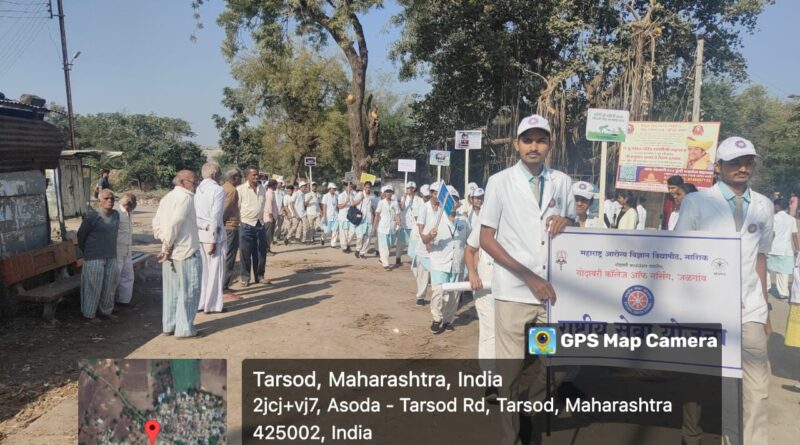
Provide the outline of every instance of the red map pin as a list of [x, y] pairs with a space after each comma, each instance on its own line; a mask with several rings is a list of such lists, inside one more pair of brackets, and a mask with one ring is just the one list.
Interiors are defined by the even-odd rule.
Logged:
[[149, 438], [151, 445], [154, 445], [156, 439], [160, 431], [160, 423], [156, 420], [147, 420], [144, 426], [144, 430], [146, 434]]

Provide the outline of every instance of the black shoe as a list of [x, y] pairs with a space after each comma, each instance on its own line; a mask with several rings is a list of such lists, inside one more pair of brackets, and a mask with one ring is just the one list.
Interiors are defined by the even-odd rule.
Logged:
[[453, 331], [454, 329], [452, 323], [444, 323], [442, 328], [443, 332], [445, 330]]
[[400, 258], [396, 258], [395, 265], [399, 265], [398, 266], [402, 265], [402, 262]]
[[284, 243], [285, 245], [289, 245], [290, 244], [290, 240], [288, 238], [286, 239], [285, 239]]
[[416, 305], [420, 306], [424, 306], [425, 305], [425, 301], [424, 298], [422, 299], [416, 299]]
[[352, 251], [349, 246], [344, 250], [342, 251], [345, 253], [351, 253]]
[[358, 258], [362, 257], [360, 256], [360, 252], [356, 251], [355, 253], [355, 257]]
[[384, 266], [384, 270], [387, 271], [387, 272], [392, 270], [391, 267], [387, 266]]
[[498, 400], [499, 392], [497, 388], [493, 386], [490, 386], [485, 389], [484, 399], [487, 403], [494, 404], [499, 404]]
[[444, 332], [441, 321], [433, 321], [431, 325], [430, 329], [433, 334], [439, 334], [443, 332]]
[[244, 288], [248, 287], [250, 283], [247, 281], [241, 281], [240, 284], [240, 286]]
[[325, 246], [325, 242], [326, 241], [322, 240], [320, 241], [320, 245], [324, 247]]
[[556, 393], [559, 399], [564, 402], [569, 399], [582, 399], [586, 397], [585, 393], [579, 389], [571, 382], [562, 382], [557, 389]]

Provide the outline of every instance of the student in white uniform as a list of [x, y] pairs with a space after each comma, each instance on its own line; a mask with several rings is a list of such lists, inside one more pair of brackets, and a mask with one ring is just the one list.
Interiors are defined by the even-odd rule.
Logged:
[[327, 186], [328, 192], [323, 196], [321, 200], [323, 220], [323, 233], [321, 245], [325, 246], [325, 240], [329, 235], [331, 242], [330, 247], [334, 248], [338, 247], [338, 223], [337, 219], [338, 213], [338, 196], [336, 184], [331, 182]]
[[457, 282], [463, 274], [465, 245], [470, 229], [469, 223], [464, 216], [457, 216], [457, 209], [454, 205], [449, 215], [442, 214], [445, 206], [441, 205], [432, 221], [426, 218], [426, 226], [431, 228], [423, 232], [421, 237], [424, 243], [430, 246], [429, 258], [432, 292], [430, 308], [432, 317], [431, 332], [438, 335], [448, 329], [452, 329], [452, 325], [458, 306], [458, 298], [459, 292], [444, 292], [442, 284]]
[[316, 243], [316, 235], [317, 229], [321, 224], [320, 202], [321, 197], [317, 190], [318, 187], [316, 182], [311, 182], [311, 190], [305, 194], [306, 218], [306, 226], [309, 238], [311, 243]]
[[401, 259], [403, 251], [406, 250], [413, 263], [414, 256], [411, 244], [413, 229], [416, 228], [416, 218], [420, 208], [424, 205], [423, 199], [416, 194], [416, 182], [410, 181], [406, 184], [405, 193], [397, 202], [401, 211], [401, 229], [397, 234], [396, 256], [395, 265], [401, 265]]
[[[547, 243], [549, 237], [557, 235], [575, 220], [575, 204], [570, 178], [565, 174], [543, 165], [551, 147], [549, 122], [541, 116], [534, 115], [522, 119], [517, 130], [517, 138], [512, 142], [521, 160], [515, 165], [491, 176], [487, 184], [485, 199], [480, 218], [481, 224], [480, 246], [495, 260], [492, 281], [492, 291], [495, 302], [495, 343], [497, 359], [510, 359], [497, 364], [504, 383], [500, 394], [515, 400], [520, 396], [509, 387], [522, 371], [525, 350], [525, 325], [529, 323], [540, 324], [546, 321], [546, 303], [555, 304], [557, 293], [546, 279]], [[519, 420], [517, 415], [508, 414], [502, 417], [502, 444], [519, 444]]]
[[370, 236], [372, 231], [373, 219], [373, 209], [371, 197], [372, 197], [371, 189], [372, 185], [370, 181], [364, 183], [362, 191], [357, 194], [352, 205], [358, 208], [363, 216], [361, 223], [355, 227], [355, 234], [356, 238], [355, 253], [355, 258], [364, 258], [368, 252]]
[[350, 253], [351, 250], [349, 245], [355, 234], [354, 227], [347, 218], [348, 211], [352, 205], [355, 198], [355, 193], [352, 182], [346, 182], [345, 190], [340, 193], [338, 197], [338, 213], [337, 220], [339, 235], [339, 240], [343, 253]]
[[468, 201], [471, 207], [469, 211], [466, 216], [470, 224], [473, 229], [480, 227], [480, 211], [482, 207], [484, 200], [485, 192], [483, 188], [477, 188], [472, 190], [470, 196], [468, 196]]
[[638, 221], [636, 226], [636, 230], [645, 230], [645, 226], [646, 222], [647, 212], [644, 206], [646, 199], [644, 196], [639, 196], [637, 200], [637, 204], [636, 209], [638, 216]]
[[285, 198], [287, 194], [284, 181], [281, 178], [278, 182], [278, 186], [274, 192], [275, 200], [279, 208], [279, 215], [274, 229], [275, 239], [272, 241], [283, 239], [285, 230], [284, 223], [286, 221], [284, 208]]
[[423, 236], [429, 232], [434, 227], [440, 208], [437, 195], [441, 184], [434, 182], [429, 187], [430, 199], [422, 209], [417, 219], [417, 229], [419, 236], [419, 243], [416, 247], [416, 256], [419, 263], [416, 276], [417, 282], [417, 305], [424, 305], [424, 300], [426, 288], [430, 281], [430, 242], [427, 242]]
[[466, 199], [462, 201], [457, 210], [458, 214], [465, 217], [469, 220], [468, 216], [472, 210], [471, 197], [474, 192], [479, 186], [474, 182], [470, 182], [467, 187], [465, 191], [465, 195]]
[[[675, 231], [689, 230], [741, 235], [742, 273], [742, 339], [743, 438], [735, 437], [736, 428], [731, 428], [731, 424], [738, 424], [738, 413], [726, 415], [726, 408], [740, 406], [736, 400], [726, 402], [725, 395], [736, 394], [735, 384], [727, 390], [731, 380], [723, 379], [723, 440], [727, 443], [766, 444], [768, 436], [768, 412], [769, 364], [767, 352], [767, 341], [771, 332], [767, 293], [767, 255], [770, 251], [773, 232], [773, 205], [768, 198], [752, 190], [749, 185], [756, 163], [756, 150], [751, 142], [741, 137], [732, 137], [723, 141], [717, 148], [715, 170], [720, 180], [714, 186], [686, 196], [681, 204], [680, 215]], [[684, 409], [684, 432], [690, 426], [699, 424], [699, 413]]]
[[573, 184], [572, 191], [575, 199], [575, 203], [577, 219], [577, 223], [579, 227], [592, 228], [604, 228], [603, 222], [598, 218], [588, 218], [588, 209], [592, 206], [594, 198], [593, 185], [587, 182], [580, 181]]
[[118, 281], [116, 303], [121, 305], [136, 306], [131, 303], [135, 278], [132, 261], [132, 254], [131, 250], [132, 242], [132, 216], [133, 212], [137, 206], [137, 200], [135, 195], [131, 193], [124, 193], [119, 203], [118, 212], [120, 216], [117, 243], [117, 257]]
[[417, 284], [417, 291], [415, 295], [416, 304], [421, 306], [425, 304], [425, 298], [429, 277], [421, 264], [421, 259], [419, 256], [419, 250], [423, 247], [420, 237], [420, 231], [418, 227], [418, 223], [421, 216], [426, 210], [426, 206], [430, 200], [431, 195], [428, 184], [423, 184], [420, 188], [420, 192], [422, 203], [417, 209], [413, 211], [414, 224], [411, 228], [411, 233], [409, 241], [408, 254], [411, 259], [411, 271]]
[[795, 258], [798, 248], [796, 235], [798, 231], [796, 220], [786, 212], [787, 204], [784, 199], [775, 199], [774, 204], [774, 237], [767, 260], [768, 274], [768, 288], [776, 287], [779, 299], [787, 299], [789, 295], [789, 276], [793, 273]]
[[308, 235], [308, 226], [306, 216], [305, 196], [308, 189], [308, 185], [305, 181], [301, 181], [293, 197], [294, 219], [293, 223], [295, 227], [294, 233], [292, 235], [296, 241], [306, 243]]
[[401, 230], [401, 212], [398, 204], [393, 195], [394, 190], [390, 184], [382, 188], [382, 198], [379, 203], [375, 212], [374, 226], [373, 230], [377, 235], [379, 255], [381, 263], [386, 271], [390, 271], [389, 258], [390, 246], [395, 243], [395, 238]]
[[[478, 355], [480, 368], [484, 371], [495, 371], [495, 307], [491, 289], [492, 271], [494, 264], [493, 258], [480, 248], [480, 236], [481, 228], [480, 224], [472, 225], [465, 250], [464, 257], [470, 283], [473, 293], [474, 302], [479, 321]], [[484, 190], [479, 188], [472, 192], [473, 196], [473, 207], [478, 200], [483, 203]], [[497, 399], [498, 389], [490, 386], [486, 388], [485, 398], [490, 399]], [[475, 218], [479, 218], [478, 214], [474, 213]], [[476, 209], [480, 210], [480, 204]]]

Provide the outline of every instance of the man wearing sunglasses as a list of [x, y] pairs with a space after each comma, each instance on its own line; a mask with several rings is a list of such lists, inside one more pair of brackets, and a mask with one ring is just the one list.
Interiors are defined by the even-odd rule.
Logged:
[[94, 321], [98, 308], [101, 317], [113, 318], [114, 300], [118, 278], [117, 257], [117, 242], [120, 219], [119, 213], [114, 208], [115, 198], [110, 189], [103, 189], [98, 191], [98, 203], [99, 211], [89, 211], [80, 225], [77, 235], [79, 246], [83, 254], [84, 264], [81, 273], [81, 311], [84, 318]]
[[[725, 408], [739, 406], [738, 401], [725, 403], [725, 394], [736, 394], [736, 391], [727, 391], [728, 380], [723, 382], [723, 434], [730, 439], [729, 443], [766, 444], [768, 435], [767, 402], [769, 382], [769, 366], [767, 352], [767, 341], [771, 333], [769, 309], [767, 298], [767, 255], [770, 251], [773, 234], [773, 205], [769, 198], [752, 190], [749, 184], [755, 169], [757, 154], [752, 142], [740, 137], [732, 137], [722, 141], [717, 149], [715, 168], [719, 180], [713, 187], [689, 194], [682, 201], [675, 231], [713, 231], [717, 233], [739, 234], [741, 238], [741, 248], [742, 328], [741, 333], [742, 353], [741, 357], [743, 376], [743, 441], [734, 436], [737, 430], [725, 427], [738, 424], [736, 416], [726, 423]], [[695, 427], [699, 422], [699, 411], [684, 406], [684, 434], [688, 431], [693, 434], [702, 433]]]

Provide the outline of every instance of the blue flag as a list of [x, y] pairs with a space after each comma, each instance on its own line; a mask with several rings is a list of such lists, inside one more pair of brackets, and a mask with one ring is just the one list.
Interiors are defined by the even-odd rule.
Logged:
[[444, 215], [450, 215], [455, 205], [455, 201], [450, 194], [444, 181], [441, 181], [439, 185], [440, 187], [437, 196], [439, 203], [443, 207]]

